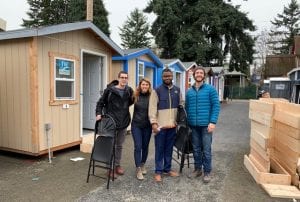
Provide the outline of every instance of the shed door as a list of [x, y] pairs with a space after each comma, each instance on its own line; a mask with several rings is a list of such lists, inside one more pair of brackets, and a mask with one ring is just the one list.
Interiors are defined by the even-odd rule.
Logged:
[[83, 128], [88, 129], [94, 129], [95, 125], [95, 112], [96, 104], [100, 96], [100, 92], [102, 89], [101, 83], [102, 77], [104, 75], [101, 74], [103, 66], [103, 61], [102, 57], [98, 56], [90, 55], [85, 54], [83, 58]]

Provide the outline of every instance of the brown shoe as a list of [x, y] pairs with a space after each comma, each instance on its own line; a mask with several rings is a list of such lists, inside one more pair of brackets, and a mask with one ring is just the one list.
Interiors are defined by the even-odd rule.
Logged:
[[155, 182], [162, 182], [161, 174], [155, 174], [154, 177]]
[[117, 179], [117, 175], [118, 174], [114, 173], [114, 176], [112, 171], [108, 171], [107, 174], [109, 177], [110, 175], [110, 179]]
[[120, 166], [116, 166], [115, 171], [118, 175], [124, 175], [124, 171], [125, 172], [123, 168]]
[[178, 177], [179, 175], [176, 171], [172, 170], [171, 169], [168, 173], [164, 173], [167, 175], [171, 177]]

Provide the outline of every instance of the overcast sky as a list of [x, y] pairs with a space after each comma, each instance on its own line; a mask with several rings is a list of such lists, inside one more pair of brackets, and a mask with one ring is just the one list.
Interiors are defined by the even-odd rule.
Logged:
[[[292, 1], [290, 0], [231, 0], [232, 4], [236, 5], [237, 4], [241, 4], [241, 10], [248, 13], [248, 17], [254, 21], [254, 23], [258, 28], [260, 30], [264, 28], [270, 28], [270, 20], [274, 19], [278, 13], [282, 13], [283, 7], [288, 5]], [[132, 10], [135, 8], [142, 9], [147, 5], [148, 0], [103, 0], [106, 8], [109, 13], [109, 21], [110, 25], [111, 37], [116, 43], [120, 45], [121, 41], [119, 35], [119, 28], [117, 28], [122, 26]], [[29, 7], [26, 0], [0, 0], [0, 18], [1, 18], [7, 21], [7, 30], [19, 29], [22, 22], [22, 18], [28, 19], [26, 12], [29, 10]], [[155, 15], [147, 15], [149, 23], [155, 19]]]

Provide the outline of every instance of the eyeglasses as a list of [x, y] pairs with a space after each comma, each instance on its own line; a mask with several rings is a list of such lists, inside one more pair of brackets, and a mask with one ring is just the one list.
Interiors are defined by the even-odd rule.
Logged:
[[128, 77], [118, 77], [121, 79], [128, 79]]

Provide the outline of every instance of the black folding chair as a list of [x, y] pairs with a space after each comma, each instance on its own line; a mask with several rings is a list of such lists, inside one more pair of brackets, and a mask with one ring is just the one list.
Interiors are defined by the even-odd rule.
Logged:
[[[88, 184], [90, 175], [92, 175], [97, 177], [104, 178], [105, 177], [95, 175], [95, 167], [97, 167], [105, 169], [108, 171], [107, 180], [107, 189], [109, 189], [109, 185], [112, 172], [112, 179], [114, 182], [114, 170], [115, 144], [116, 128], [116, 124], [114, 120], [111, 116], [107, 115], [103, 115], [101, 120], [95, 122], [94, 144], [91, 155], [89, 165], [88, 171], [87, 182]], [[92, 168], [92, 174], [91, 171], [91, 166]]]
[[[187, 165], [189, 169], [190, 162], [190, 158], [192, 158], [193, 149], [192, 144], [191, 130], [188, 126], [187, 121], [187, 115], [184, 106], [180, 105], [178, 108], [177, 119], [177, 125], [176, 132], [177, 130], [176, 138], [174, 146], [174, 149], [177, 154], [177, 158], [172, 157], [174, 158], [172, 159], [179, 164], [180, 168], [179, 172], [182, 173], [182, 168], [183, 170], [184, 165]], [[187, 160], [187, 164], [185, 164], [185, 160]]]

